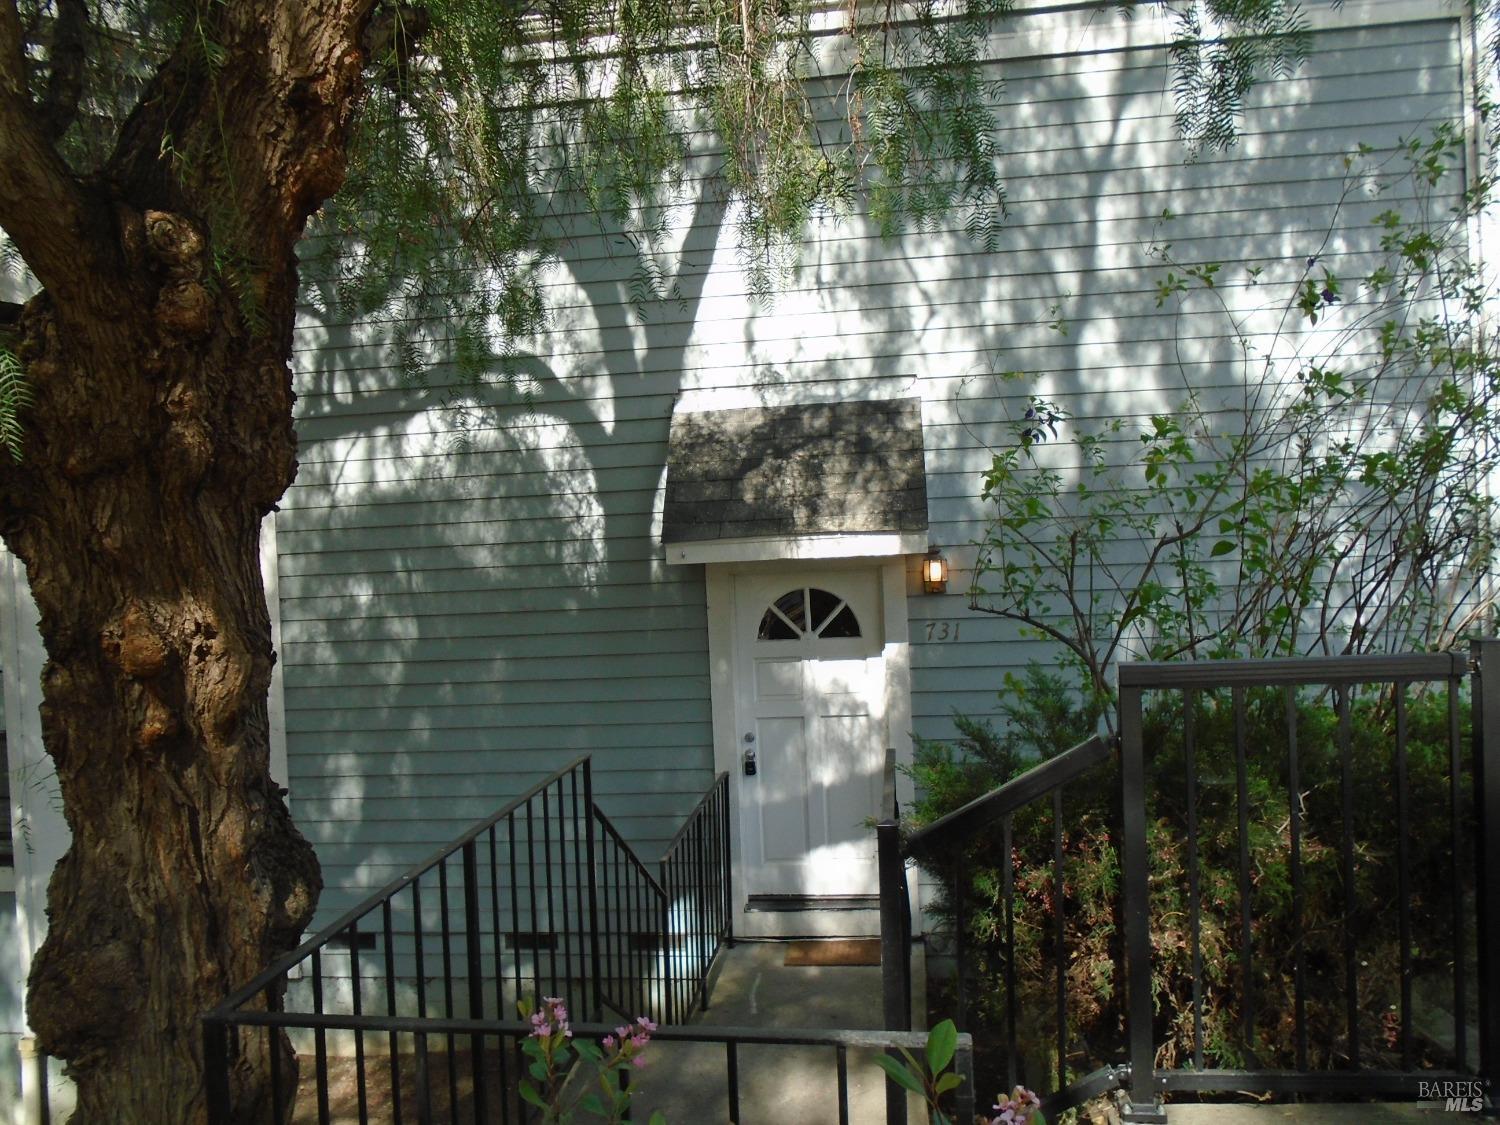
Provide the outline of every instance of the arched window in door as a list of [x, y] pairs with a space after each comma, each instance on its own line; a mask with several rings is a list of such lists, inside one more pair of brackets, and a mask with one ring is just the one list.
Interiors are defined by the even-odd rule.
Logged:
[[788, 591], [779, 597], [765, 610], [758, 627], [757, 640], [768, 641], [799, 640], [810, 636], [832, 639], [861, 637], [860, 625], [852, 609], [842, 598], [821, 588], [804, 587]]

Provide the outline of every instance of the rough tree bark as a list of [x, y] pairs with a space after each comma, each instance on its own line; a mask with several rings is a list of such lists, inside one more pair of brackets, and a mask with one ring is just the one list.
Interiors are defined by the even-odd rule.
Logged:
[[[294, 247], [308, 215], [339, 187], [364, 59], [360, 45], [372, 0], [250, 0], [198, 6], [195, 26], [162, 65], [102, 170], [80, 177], [56, 153], [58, 107], [28, 93], [21, 27], [14, 0], [0, 0], [0, 220], [43, 287], [22, 312], [15, 336], [36, 400], [22, 418], [28, 435], [20, 464], [0, 453], [0, 533], [27, 569], [47, 651], [42, 724], [74, 840], [49, 886], [49, 932], [29, 980], [28, 1018], [46, 1052], [64, 1060], [80, 1091], [76, 1122], [186, 1123], [204, 1118], [199, 1015], [293, 944], [311, 916], [321, 886], [317, 863], [268, 774], [267, 692], [274, 658], [258, 561], [259, 527], [296, 472], [289, 359], [297, 281]], [[233, 1077], [240, 1118], [273, 1121], [263, 1049], [247, 1038]]]

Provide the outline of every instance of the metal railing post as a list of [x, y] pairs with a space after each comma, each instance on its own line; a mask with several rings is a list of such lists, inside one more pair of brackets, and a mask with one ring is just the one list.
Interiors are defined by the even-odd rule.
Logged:
[[1473, 699], [1471, 717], [1474, 758], [1474, 794], [1477, 826], [1476, 857], [1479, 1046], [1479, 1076], [1486, 1084], [1491, 1109], [1500, 1104], [1500, 641], [1489, 639], [1471, 643]]
[[662, 885], [665, 892], [660, 905], [661, 948], [663, 955], [663, 980], [665, 995], [665, 1017], [662, 1023], [673, 1024], [678, 1015], [676, 961], [672, 929], [672, 911], [675, 886], [672, 869], [668, 868], [662, 871]]
[[698, 1004], [705, 1012], [708, 1007], [707, 980], [710, 961], [708, 901], [709, 890], [708, 869], [708, 855], [706, 845], [706, 820], [699, 819], [693, 833], [696, 879], [692, 898], [695, 921], [695, 942], [698, 961], [696, 972], [698, 988]]
[[955, 1072], [962, 1082], [954, 1091], [954, 1121], [965, 1123], [973, 1121], [976, 1114], [976, 1095], [972, 1037], [968, 1033], [960, 1034], [953, 1062]]
[[[910, 1030], [910, 1006], [906, 999], [909, 994], [910, 960], [909, 944], [903, 938], [905, 927], [902, 915], [904, 900], [901, 892], [905, 877], [905, 866], [901, 851], [899, 826], [890, 819], [876, 825], [880, 907], [881, 965], [884, 1027], [888, 1030]], [[907, 1125], [907, 1099], [905, 1090], [887, 1079], [886, 1086], [886, 1125]], [[890, 1056], [900, 1061], [897, 1052], [887, 1051]]]
[[910, 952], [902, 940], [904, 927], [901, 885], [905, 879], [905, 865], [901, 852], [899, 826], [888, 819], [876, 825], [880, 909], [881, 959], [884, 1027], [888, 1030], [910, 1030], [910, 1010], [904, 1002], [910, 971]]
[[591, 993], [594, 1018], [603, 1021], [604, 1009], [602, 986], [602, 957], [601, 953], [595, 844], [595, 809], [592, 786], [591, 761], [587, 758], [583, 763], [584, 797], [583, 808], [586, 849], [587, 889], [592, 986]]
[[[230, 1095], [228, 1047], [230, 1027], [208, 1015], [202, 1021], [202, 1033], [204, 1046], [205, 1086], [208, 1125], [230, 1125], [232, 1110]], [[271, 1094], [273, 1106], [279, 1106], [279, 1090], [273, 1089]], [[273, 1051], [277, 1047], [273, 1035]]]
[[1127, 997], [1127, 1028], [1131, 1074], [1128, 1100], [1121, 1121], [1146, 1125], [1165, 1125], [1167, 1120], [1155, 1082], [1150, 927], [1149, 857], [1147, 851], [1145, 771], [1140, 689], [1121, 684], [1119, 701], [1122, 819], [1123, 877], [1122, 881]]
[[[464, 884], [465, 949], [468, 980], [468, 1014], [470, 1019], [484, 1019], [484, 989], [478, 891], [478, 859], [476, 842], [471, 839], [462, 846], [462, 864]], [[488, 1116], [485, 1079], [483, 1067], [483, 1036], [476, 1033], [470, 1039], [473, 1091], [474, 1120], [483, 1120]], [[354, 943], [351, 939], [351, 959], [356, 956]], [[359, 985], [356, 979], [354, 986], [357, 995]], [[454, 1065], [450, 1059], [450, 1073]]]
[[733, 909], [731, 825], [729, 803], [729, 781], [727, 772], [720, 777], [720, 813], [722, 840], [721, 845], [721, 876], [723, 883], [724, 938], [726, 946], [734, 947]]

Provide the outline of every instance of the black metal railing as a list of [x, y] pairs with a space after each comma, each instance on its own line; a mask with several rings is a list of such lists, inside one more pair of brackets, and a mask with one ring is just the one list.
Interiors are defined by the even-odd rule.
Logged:
[[[1129, 1087], [1126, 1121], [1163, 1122], [1163, 1093], [1258, 1091], [1332, 1097], [1486, 1097], [1493, 1106], [1500, 1035], [1500, 737], [1500, 642], [1481, 642], [1470, 654], [1128, 665], [1120, 668], [1119, 773], [1097, 771], [1113, 757], [1099, 738], [1073, 747], [902, 841], [896, 817], [879, 826], [887, 1025], [906, 1027], [900, 996], [910, 965], [899, 895], [912, 857], [942, 879], [955, 945], [956, 1019], [982, 1000], [981, 1081], [1025, 1082], [1043, 1091], [1048, 1116], [1113, 1087]], [[1113, 856], [1121, 863], [1084, 965], [1079, 879], [1113, 877]], [[969, 914], [987, 909], [981, 984], [976, 988]], [[965, 863], [975, 858], [998, 871], [977, 897]], [[1017, 946], [1017, 894], [1026, 885], [1026, 946]], [[1065, 784], [1081, 781], [1078, 796], [1065, 797]]]
[[[882, 952], [888, 1023], [912, 988], [909, 950], [910, 912], [903, 902], [908, 858], [941, 873], [950, 891], [954, 947], [955, 1019], [962, 1026], [970, 1022], [971, 980], [967, 857], [977, 836], [998, 832], [1001, 876], [999, 954], [1005, 980], [1002, 1020], [991, 1053], [1000, 1059], [1005, 1090], [1021, 1080], [1020, 995], [1016, 982], [1015, 889], [1013, 862], [1013, 820], [1017, 813], [1045, 799], [1051, 804], [1052, 882], [1057, 900], [1061, 902], [1065, 873], [1063, 849], [1065, 787], [1111, 759], [1110, 745], [1095, 736], [1043, 762], [902, 840], [897, 820], [877, 825], [881, 856]], [[1049, 1116], [1078, 1102], [1055, 1096], [1067, 1086], [1065, 1067], [1069, 1051], [1066, 1011], [1068, 958], [1060, 911], [1054, 916], [1050, 955], [1056, 1021], [1054, 1097], [1043, 1107]], [[1024, 1075], [1029, 1082], [1042, 1087], [1041, 1075]], [[885, 924], [889, 912], [898, 928]]]
[[668, 911], [666, 961], [673, 971], [667, 973], [667, 989], [662, 1008], [666, 1022], [679, 1022], [696, 1007], [706, 1011], [709, 1005], [708, 975], [715, 953], [721, 944], [732, 944], [730, 864], [729, 780], [727, 772], [720, 774], [667, 846], [659, 865]]
[[[413, 1045], [431, 1036], [467, 1044], [479, 1064], [466, 1069], [454, 1090], [423, 1098], [424, 1090], [386, 1086], [383, 1073], [359, 1090], [358, 1106], [347, 1105], [353, 1095], [345, 1088], [335, 1100], [327, 1096], [328, 1084], [319, 1077], [318, 1125], [357, 1119], [360, 1125], [400, 1125], [404, 1122], [450, 1125], [507, 1125], [535, 1120], [534, 1110], [521, 1099], [512, 1077], [521, 1055], [520, 1045], [532, 1031], [528, 1022], [514, 1020], [336, 1015], [219, 1009], [203, 1020], [210, 1084], [209, 1125], [227, 1125], [247, 1118], [231, 1115], [227, 1098], [213, 1088], [226, 1069], [235, 1032], [271, 1035], [292, 1031], [319, 1036], [342, 1035], [392, 1038], [410, 1055]], [[746, 1081], [759, 1068], [769, 1077], [756, 1084], [763, 1089], [788, 1072], [789, 1052], [798, 1050], [794, 1069], [800, 1083], [825, 1088], [813, 1068], [826, 1066], [832, 1073], [832, 1100], [840, 1125], [856, 1121], [850, 1081], [851, 1060], [875, 1070], [868, 1056], [900, 1048], [920, 1057], [928, 1036], [908, 1032], [782, 1028], [692, 1027], [661, 1027], [652, 1034], [653, 1069], [675, 1074], [664, 1090], [641, 1089], [631, 1110], [638, 1120], [652, 1109], [655, 1098], [680, 1099], [679, 1083], [691, 1082], [692, 1117], [672, 1116], [673, 1121], [741, 1120]], [[961, 1082], [948, 1094], [956, 1121], [973, 1121], [975, 1108], [972, 1036], [960, 1034], [951, 1065]], [[722, 1067], [700, 1061], [676, 1074], [672, 1048], [723, 1048]], [[573, 1039], [599, 1040], [615, 1031], [609, 1024], [573, 1023]], [[906, 1106], [907, 1092], [888, 1079], [882, 1083], [885, 1103]], [[629, 1070], [621, 1073], [622, 1083], [629, 1081]], [[400, 1071], [392, 1064], [391, 1082]], [[265, 1114], [266, 1123], [282, 1119]], [[693, 1079], [680, 1077], [690, 1069]]]
[[895, 750], [889, 747], [886, 752], [881, 803], [883, 818], [876, 826], [878, 875], [879, 879], [883, 1023], [888, 1030], [911, 1030], [912, 982], [911, 952], [913, 929], [906, 864], [899, 827], [901, 812], [897, 791], [897, 767]]
[[685, 1020], [707, 994], [706, 982], [720, 946], [732, 938], [728, 913], [727, 775], [720, 775], [668, 851], [669, 887], [654, 877], [594, 802], [590, 762], [582, 757], [545, 779], [337, 919], [233, 994], [205, 1020], [210, 1105], [227, 1115], [239, 1060], [266, 1059], [279, 1110], [294, 1094], [292, 1059], [274, 1029], [304, 1028], [310, 1041], [320, 1122], [329, 1120], [330, 1028], [346, 1035], [336, 1052], [362, 1123], [367, 1120], [376, 1073], [390, 1105], [410, 1104], [417, 1120], [442, 1120], [471, 1102], [478, 1121], [508, 1086], [515, 1059], [488, 1051], [478, 1029], [465, 1041], [455, 1027], [513, 1018], [519, 1001], [556, 995], [584, 1020], [604, 1021], [607, 1007], [629, 1018], [643, 1014], [663, 1023]]
[[[1472, 669], [1473, 738], [1460, 735], [1471, 660], [1451, 654], [1127, 665], [1120, 669], [1121, 788], [1123, 821], [1123, 901], [1130, 1100], [1126, 1121], [1165, 1121], [1159, 1100], [1164, 1091], [1253, 1091], [1417, 1098], [1442, 1089], [1478, 1096], [1494, 1080], [1500, 1000], [1496, 956], [1500, 831], [1497, 749], [1482, 733], [1500, 727], [1500, 645], [1487, 641], [1474, 647]], [[1165, 951], [1153, 943], [1157, 897], [1174, 889], [1152, 865], [1149, 830], [1167, 804], [1185, 810], [1183, 885], [1175, 888], [1187, 905], [1187, 946], [1194, 976], [1187, 1048], [1178, 1066], [1158, 1065], [1164, 1034], [1158, 991]], [[1209, 1000], [1202, 986], [1209, 849], [1234, 875], [1212, 892], [1225, 917], [1234, 970], [1215, 999], [1222, 1017], [1214, 1050], [1204, 1043]], [[1230, 830], [1213, 839], [1201, 827], [1211, 809]], [[1439, 1027], [1417, 1025], [1445, 1004], [1453, 1009]], [[1420, 1013], [1414, 989], [1425, 982], [1434, 988]], [[1420, 739], [1413, 730], [1419, 705], [1429, 729]], [[1479, 1027], [1477, 1055], [1467, 1037], [1471, 1017]], [[1267, 876], [1285, 866], [1285, 883]]]
[[674, 990], [668, 980], [669, 959], [665, 937], [669, 932], [669, 900], [666, 892], [646, 864], [642, 862], [607, 817], [596, 816], [598, 836], [596, 849], [599, 877], [600, 926], [604, 948], [602, 999], [608, 1007], [628, 1019], [639, 1013], [656, 1014], [668, 1022], [667, 1003]]

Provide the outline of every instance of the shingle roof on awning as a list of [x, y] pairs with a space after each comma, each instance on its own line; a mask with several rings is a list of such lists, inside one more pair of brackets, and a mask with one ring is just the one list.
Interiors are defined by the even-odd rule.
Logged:
[[671, 424], [662, 539], [665, 544], [772, 536], [924, 531], [928, 525], [920, 401], [915, 398], [676, 413]]

